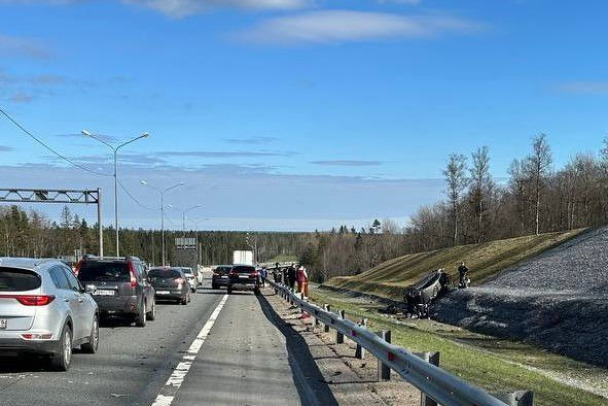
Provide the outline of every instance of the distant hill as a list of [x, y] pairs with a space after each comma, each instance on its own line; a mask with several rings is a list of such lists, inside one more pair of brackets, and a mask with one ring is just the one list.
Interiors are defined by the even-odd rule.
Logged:
[[510, 268], [520, 262], [538, 255], [581, 234], [586, 229], [580, 229], [571, 231], [542, 234], [538, 236], [527, 236], [475, 244], [464, 245], [438, 250], [406, 255], [383, 263], [370, 270], [358, 275], [349, 277], [334, 277], [325, 284], [332, 287], [352, 290], [372, 294], [401, 301], [404, 288], [418, 281], [422, 275], [436, 269], [443, 268], [451, 275], [453, 281], [457, 281], [457, 268], [462, 260], [471, 269], [470, 276], [474, 287], [495, 277], [502, 271]]

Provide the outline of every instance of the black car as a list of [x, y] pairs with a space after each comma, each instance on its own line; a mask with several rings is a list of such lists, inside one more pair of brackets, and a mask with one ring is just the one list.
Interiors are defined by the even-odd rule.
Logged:
[[212, 281], [212, 289], [218, 289], [222, 286], [229, 286], [229, 273], [232, 269], [232, 265], [219, 265], [213, 270]]
[[139, 258], [130, 256], [124, 257], [102, 258], [86, 255], [77, 265], [75, 271], [81, 283], [93, 297], [98, 304], [101, 317], [116, 316], [122, 317], [143, 328], [148, 320], [155, 320], [155, 305], [154, 288], [148, 283], [147, 272], [144, 264]]
[[170, 300], [185, 305], [191, 300], [190, 293], [190, 285], [186, 278], [186, 276], [180, 267], [157, 267], [150, 269], [149, 274], [150, 283], [154, 286], [155, 290], [156, 298], [160, 300]]
[[260, 284], [259, 275], [254, 266], [244, 265], [234, 265], [229, 273], [229, 281], [227, 287], [228, 293], [232, 293], [232, 291], [236, 289], [253, 290], [255, 294], [260, 294]]

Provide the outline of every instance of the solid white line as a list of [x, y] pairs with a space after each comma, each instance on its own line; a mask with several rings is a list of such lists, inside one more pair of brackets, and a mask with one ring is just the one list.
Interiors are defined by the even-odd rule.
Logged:
[[228, 299], [229, 295], [225, 295], [220, 302], [188, 349], [187, 354], [183, 356], [182, 360], [177, 366], [161, 391], [151, 406], [171, 406], [174, 399], [175, 395], [183, 383], [196, 357], [209, 334], [220, 312]]

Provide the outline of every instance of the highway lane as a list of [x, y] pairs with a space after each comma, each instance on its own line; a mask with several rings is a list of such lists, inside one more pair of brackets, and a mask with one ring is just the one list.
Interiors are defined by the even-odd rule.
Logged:
[[0, 405], [20, 406], [45, 405], [70, 405], [146, 406], [152, 403], [181, 357], [223, 296], [223, 292], [216, 292], [210, 289], [199, 289], [198, 293], [192, 295], [192, 302], [186, 306], [158, 303], [157, 308], [157, 317], [144, 328], [115, 323], [103, 326], [100, 332], [100, 347], [96, 355], [74, 353], [70, 370], [65, 373], [47, 371], [41, 362], [24, 362], [12, 357], [0, 357]]
[[[298, 335], [283, 325], [265, 299], [250, 292], [236, 292], [228, 296], [225, 291], [210, 290], [210, 280], [206, 279], [189, 306], [158, 303], [156, 319], [143, 328], [116, 323], [102, 326], [99, 353], [92, 355], [75, 353], [70, 370], [66, 373], [47, 371], [41, 362], [23, 362], [11, 357], [0, 357], [0, 406], [63, 405], [149, 406], [170, 389], [172, 406], [225, 405], [329, 405], [336, 404], [307, 349], [298, 339]], [[166, 385], [186, 357], [193, 363], [178, 390]], [[197, 337], [202, 344], [195, 358], [190, 352]], [[204, 342], [200, 341], [201, 333], [207, 329]]]

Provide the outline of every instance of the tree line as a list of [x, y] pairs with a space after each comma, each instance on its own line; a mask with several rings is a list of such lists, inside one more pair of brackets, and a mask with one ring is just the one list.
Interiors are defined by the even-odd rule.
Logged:
[[576, 154], [562, 168], [554, 170], [550, 145], [546, 134], [540, 134], [532, 138], [530, 151], [526, 156], [512, 160], [508, 179], [498, 179], [492, 176], [489, 147], [483, 146], [468, 155], [454, 153], [449, 156], [443, 171], [446, 187], [444, 200], [419, 208], [411, 217], [408, 225], [400, 226], [390, 220], [376, 221], [368, 230], [357, 231], [344, 225], [337, 231], [309, 235], [300, 248], [301, 261], [313, 269], [318, 280], [334, 276], [357, 274], [385, 261], [407, 254], [444, 248], [456, 245], [482, 242], [514, 237], [603, 225], [608, 223], [608, 138], [604, 139], [598, 154], [582, 153]]
[[[574, 155], [562, 168], [555, 170], [548, 136], [541, 134], [532, 138], [530, 151], [526, 156], [514, 159], [510, 165], [508, 179], [497, 179], [491, 174], [490, 148], [483, 146], [468, 155], [450, 154], [443, 170], [446, 184], [445, 199], [417, 210], [405, 226], [388, 219], [376, 220], [368, 226], [359, 229], [346, 225], [327, 231], [282, 233], [276, 232], [252, 233], [233, 231], [188, 231], [186, 236], [198, 238], [197, 262], [204, 264], [230, 264], [234, 250], [255, 249], [258, 262], [271, 262], [274, 258], [297, 257], [300, 263], [308, 267], [315, 280], [321, 281], [333, 276], [357, 274], [388, 260], [407, 254], [465, 244], [600, 225], [608, 223], [608, 137], [597, 154], [583, 153]], [[0, 255], [11, 256], [50, 257], [98, 252], [98, 224], [90, 225], [65, 207], [58, 222], [52, 221], [37, 211], [28, 212], [14, 206], [0, 206]], [[161, 264], [161, 230], [120, 229], [121, 253], [139, 256], [152, 264]], [[166, 254], [169, 263], [174, 264], [180, 259], [173, 239], [183, 236], [181, 231], [165, 231]], [[114, 255], [114, 228], [104, 226], [104, 246], [106, 255]]]

